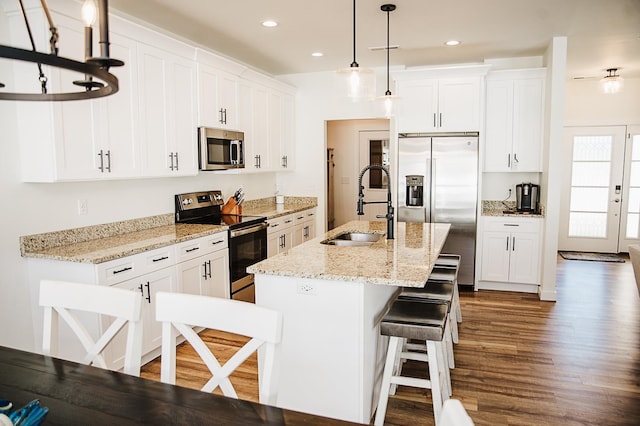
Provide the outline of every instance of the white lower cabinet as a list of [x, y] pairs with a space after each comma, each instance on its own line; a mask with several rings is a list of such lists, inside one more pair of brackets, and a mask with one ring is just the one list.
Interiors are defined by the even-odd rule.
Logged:
[[295, 232], [294, 222], [295, 218], [293, 213], [288, 215], [268, 220], [267, 239], [267, 257], [271, 257], [287, 250], [294, 246]]
[[315, 221], [316, 209], [310, 209], [295, 214], [294, 227], [294, 240], [293, 245], [296, 246], [316, 237], [316, 228]]
[[541, 218], [520, 218], [486, 217], [483, 220], [481, 263], [481, 272], [479, 288], [490, 288], [481, 282], [524, 284], [540, 285], [540, 242], [543, 222]]
[[230, 298], [229, 267], [229, 257], [226, 231], [176, 245], [178, 262], [176, 266], [178, 278], [178, 292], [225, 298]]
[[[42, 342], [43, 311], [38, 302], [40, 280], [47, 279], [79, 282], [89, 285], [111, 286], [137, 292], [143, 300], [142, 310], [143, 332], [142, 363], [146, 363], [159, 355], [161, 348], [161, 324], [155, 320], [155, 302], [157, 292], [183, 292], [229, 298], [229, 263], [227, 230], [207, 236], [97, 264], [69, 262], [41, 259], [28, 259], [29, 278], [33, 296], [33, 319], [36, 326], [36, 342]], [[67, 326], [60, 324], [59, 358], [82, 362], [85, 351]], [[123, 368], [126, 343], [126, 326], [114, 339], [105, 352], [105, 360], [109, 369], [117, 370]], [[80, 312], [79, 317], [90, 335], [95, 338], [103, 333], [112, 322], [113, 318]]]
[[[177, 287], [177, 277], [175, 267], [168, 267], [128, 281], [115, 285], [114, 288], [120, 288], [138, 292], [143, 300], [142, 306], [143, 338], [142, 351], [143, 357], [161, 346], [162, 330], [161, 323], [157, 322], [155, 318], [155, 302], [157, 292], [175, 292]], [[116, 369], [121, 369], [124, 365], [124, 358], [126, 346], [126, 333], [121, 332], [116, 337], [109, 348], [111, 354], [107, 361], [111, 368]], [[108, 327], [112, 320], [108, 318], [103, 318], [103, 327]]]

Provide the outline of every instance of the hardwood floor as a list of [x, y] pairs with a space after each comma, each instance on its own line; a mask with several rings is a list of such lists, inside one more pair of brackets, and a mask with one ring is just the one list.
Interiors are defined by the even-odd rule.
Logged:
[[[461, 400], [476, 425], [640, 425], [640, 303], [630, 263], [614, 263], [571, 261], [558, 258], [557, 302], [541, 302], [536, 295], [507, 292], [461, 292], [462, 322], [459, 329], [460, 343], [455, 346], [456, 367], [452, 372], [453, 397]], [[388, 425], [434, 425], [428, 391], [400, 387], [396, 395], [390, 399], [386, 420]], [[208, 373], [190, 347], [182, 345], [178, 350], [178, 385], [199, 388], [206, 382]], [[232, 378], [241, 399], [257, 400], [257, 381], [255, 357]], [[242, 338], [205, 331], [205, 337], [222, 353], [228, 353]], [[159, 380], [159, 360], [143, 366], [142, 377]], [[425, 365], [409, 361], [405, 366], [418, 376], [426, 374]]]

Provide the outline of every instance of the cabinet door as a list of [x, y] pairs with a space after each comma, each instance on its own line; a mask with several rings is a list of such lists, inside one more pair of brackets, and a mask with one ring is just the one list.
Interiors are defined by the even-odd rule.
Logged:
[[229, 258], [228, 250], [226, 248], [225, 250], [221, 250], [209, 255], [208, 264], [208, 272], [202, 284], [201, 290], [203, 295], [213, 297], [226, 298], [230, 298]]
[[532, 284], [539, 284], [539, 238], [538, 234], [532, 233], [513, 233], [511, 237], [511, 253], [509, 279], [510, 282]]
[[508, 282], [509, 280], [511, 240], [511, 234], [504, 232], [492, 232], [484, 231], [482, 239], [482, 275], [481, 279], [487, 281], [491, 281]]
[[270, 118], [269, 111], [269, 93], [267, 89], [263, 87], [253, 87], [253, 94], [252, 114], [253, 118], [253, 138], [249, 142], [252, 147], [252, 154], [251, 158], [247, 158], [247, 165], [252, 164], [252, 169], [256, 170], [267, 171], [272, 169], [272, 160], [270, 127], [269, 122]]
[[513, 97], [513, 157], [512, 170], [519, 172], [542, 172], [541, 162], [542, 154], [544, 108], [544, 82], [542, 78], [517, 80], [514, 82]]
[[272, 232], [267, 234], [267, 257], [271, 257], [277, 255], [280, 250], [280, 245], [283, 243], [281, 238], [282, 234], [279, 232]]
[[281, 121], [280, 119], [281, 132], [280, 151], [279, 155], [280, 161], [279, 161], [281, 169], [287, 169], [291, 170], [295, 169], [295, 148], [294, 123], [295, 121], [294, 100], [293, 96], [287, 94], [283, 94], [281, 100]]
[[[142, 354], [143, 356], [161, 346], [161, 323], [157, 322], [155, 318], [155, 297], [158, 291], [173, 292], [176, 290], [176, 273], [174, 267], [169, 267], [114, 285], [114, 287], [133, 291], [139, 293], [141, 298], [143, 298], [142, 305], [143, 337]], [[126, 335], [127, 331], [126, 328], [119, 332], [109, 346], [106, 354], [106, 362], [110, 369], [121, 369], [124, 365], [124, 358], [126, 347]], [[102, 317], [103, 330], [111, 324], [114, 319], [107, 317]]]
[[276, 91], [271, 91], [268, 96], [268, 133], [271, 162], [271, 168], [278, 170], [282, 169], [283, 159], [281, 153], [282, 135], [282, 95]]
[[511, 170], [512, 154], [513, 128], [513, 85], [511, 81], [499, 80], [487, 82], [486, 103], [486, 125], [485, 166], [484, 171], [489, 172], [506, 172]]
[[178, 284], [177, 291], [181, 293], [185, 293], [198, 295], [202, 294], [202, 284], [204, 280], [206, 264], [207, 260], [207, 256], [201, 256], [191, 260], [179, 263], [177, 267]]
[[438, 131], [478, 131], [480, 128], [480, 80], [477, 78], [460, 78], [458, 79], [443, 79], [439, 81], [438, 88], [438, 110], [437, 123]]
[[160, 176], [193, 175], [197, 174], [197, 166], [195, 104], [195, 66], [193, 62], [151, 46], [139, 44], [139, 79], [141, 111], [141, 136], [143, 148], [144, 176]]
[[438, 87], [438, 80], [433, 80], [407, 81], [400, 81], [398, 84], [398, 94], [402, 99], [402, 114], [397, 118], [398, 132], [420, 132], [435, 131], [437, 123]]
[[198, 87], [199, 125], [211, 127], [236, 129], [237, 121], [237, 79], [233, 76], [210, 66], [198, 64]]

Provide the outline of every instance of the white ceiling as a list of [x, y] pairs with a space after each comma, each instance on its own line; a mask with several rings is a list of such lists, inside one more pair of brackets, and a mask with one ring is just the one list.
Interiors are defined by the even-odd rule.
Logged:
[[[399, 49], [390, 51], [390, 65], [423, 66], [440, 64], [475, 63], [494, 58], [537, 56], [543, 54], [553, 36], [568, 36], [567, 79], [578, 76], [603, 77], [606, 68], [618, 67], [623, 77], [640, 77], [640, 0], [395, 0], [397, 9], [390, 14], [390, 45], [399, 45]], [[352, 0], [111, 0], [111, 7], [133, 17], [138, 18], [274, 75], [332, 70], [349, 66], [353, 58]], [[379, 8], [385, 1], [359, 0], [357, 4], [357, 62], [363, 67], [381, 67], [386, 65], [385, 50], [370, 51], [369, 47], [386, 46], [386, 13]], [[267, 18], [280, 22], [278, 28], [263, 28], [260, 23]], [[443, 44], [447, 39], [458, 39], [463, 43], [456, 47], [448, 47]], [[318, 58], [310, 56], [313, 51], [321, 51], [325, 56]]]

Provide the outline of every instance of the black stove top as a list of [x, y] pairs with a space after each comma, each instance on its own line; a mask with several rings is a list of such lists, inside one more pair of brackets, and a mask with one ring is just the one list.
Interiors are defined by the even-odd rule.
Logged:
[[175, 195], [175, 223], [182, 223], [204, 224], [219, 225], [225, 225], [232, 229], [244, 228], [266, 222], [266, 217], [261, 216], [226, 214], [221, 214], [221, 206], [223, 203], [223, 198], [220, 191], [206, 191], [203, 192], [180, 194]]

